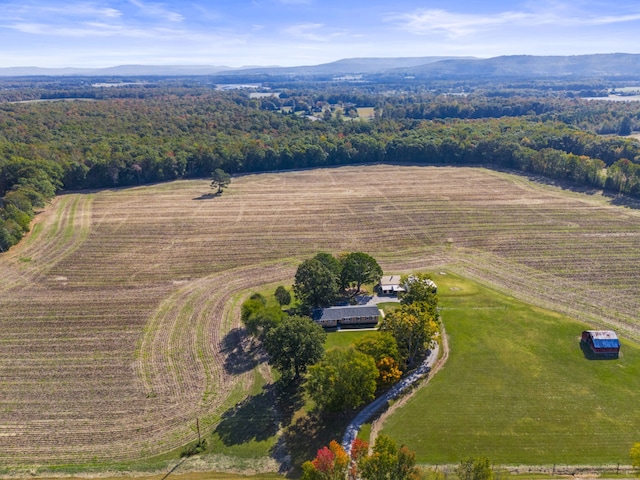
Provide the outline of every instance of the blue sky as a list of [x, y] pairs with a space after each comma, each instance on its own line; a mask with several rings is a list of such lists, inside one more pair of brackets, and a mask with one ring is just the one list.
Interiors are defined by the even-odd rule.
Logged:
[[547, 55], [564, 55], [619, 52], [640, 53], [640, 1], [622, 0], [617, 2], [584, 0], [519, 1], [439, 0], [430, 1], [408, 0], [191, 0], [166, 1], [138, 0], [0, 0], [0, 66], [101, 67], [125, 64], [187, 64], [240, 66], [251, 65], [312, 65], [350, 57], [381, 57], [453, 55], [487, 57], [516, 54]]

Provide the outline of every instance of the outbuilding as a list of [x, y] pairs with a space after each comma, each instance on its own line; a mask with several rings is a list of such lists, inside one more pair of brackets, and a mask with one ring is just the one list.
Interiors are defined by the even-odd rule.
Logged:
[[391, 275], [389, 276], [382, 276], [379, 283], [379, 290], [382, 294], [387, 295], [396, 295], [401, 292], [404, 292], [405, 290], [400, 284], [401, 275]]
[[587, 330], [582, 332], [581, 342], [588, 346], [594, 355], [605, 356], [618, 357], [620, 349], [620, 343], [616, 333], [611, 330]]
[[380, 318], [380, 311], [376, 305], [355, 305], [353, 306], [339, 306], [317, 309], [312, 312], [312, 319], [325, 328], [331, 328], [343, 326], [348, 326], [368, 324], [377, 324]]

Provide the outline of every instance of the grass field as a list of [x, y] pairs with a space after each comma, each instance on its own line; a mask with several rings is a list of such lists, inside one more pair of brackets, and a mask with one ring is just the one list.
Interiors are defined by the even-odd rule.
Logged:
[[614, 325], [627, 336], [638, 334], [640, 303], [640, 211], [597, 193], [584, 194], [531, 182], [523, 178], [484, 169], [377, 165], [242, 176], [235, 178], [222, 196], [207, 199], [208, 181], [181, 181], [144, 187], [60, 196], [37, 218], [33, 233], [0, 259], [0, 464], [8, 468], [33, 465], [89, 465], [129, 461], [174, 452], [196, 437], [195, 420], [209, 433], [263, 382], [269, 384], [269, 371], [252, 354], [250, 344], [239, 327], [239, 292], [292, 280], [298, 262], [319, 252], [365, 251], [375, 257], [387, 272], [401, 273], [416, 270], [449, 271], [484, 282], [521, 299], [599, 325]]
[[451, 275], [436, 277], [443, 317], [449, 337], [450, 353], [446, 366], [431, 381], [385, 422], [383, 431], [415, 450], [419, 461], [433, 464], [456, 463], [470, 455], [483, 455], [500, 464], [571, 464], [576, 465], [627, 464], [629, 448], [637, 441], [640, 422], [640, 401], [635, 392], [640, 391], [640, 350], [637, 344], [624, 340], [621, 357], [614, 360], [591, 360], [585, 357], [579, 343], [581, 331], [587, 326], [563, 316], [528, 305], [492, 290]]

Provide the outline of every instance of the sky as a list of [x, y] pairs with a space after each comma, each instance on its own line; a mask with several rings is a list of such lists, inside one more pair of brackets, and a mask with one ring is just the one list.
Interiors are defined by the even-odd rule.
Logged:
[[492, 57], [502, 55], [575, 55], [597, 53], [640, 53], [640, 3], [636, 0], [540, 0], [536, 1], [500, 0], [192, 0], [159, 1], [144, 0], [0, 0], [0, 67], [23, 66], [56, 67], [104, 67], [128, 64], [159, 65], [270, 66], [316, 65], [344, 58], [366, 57], [460, 56]]

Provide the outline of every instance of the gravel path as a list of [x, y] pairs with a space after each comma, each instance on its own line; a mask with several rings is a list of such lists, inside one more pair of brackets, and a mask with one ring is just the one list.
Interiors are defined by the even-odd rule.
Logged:
[[349, 455], [352, 447], [351, 446], [357, 435], [362, 425], [374, 415], [386, 407], [389, 401], [398, 397], [402, 392], [429, 372], [438, 358], [439, 352], [439, 346], [437, 345], [431, 350], [429, 350], [427, 357], [419, 367], [411, 374], [402, 380], [380, 397], [376, 399], [361, 410], [354, 419], [347, 427], [342, 442], [342, 446]]

